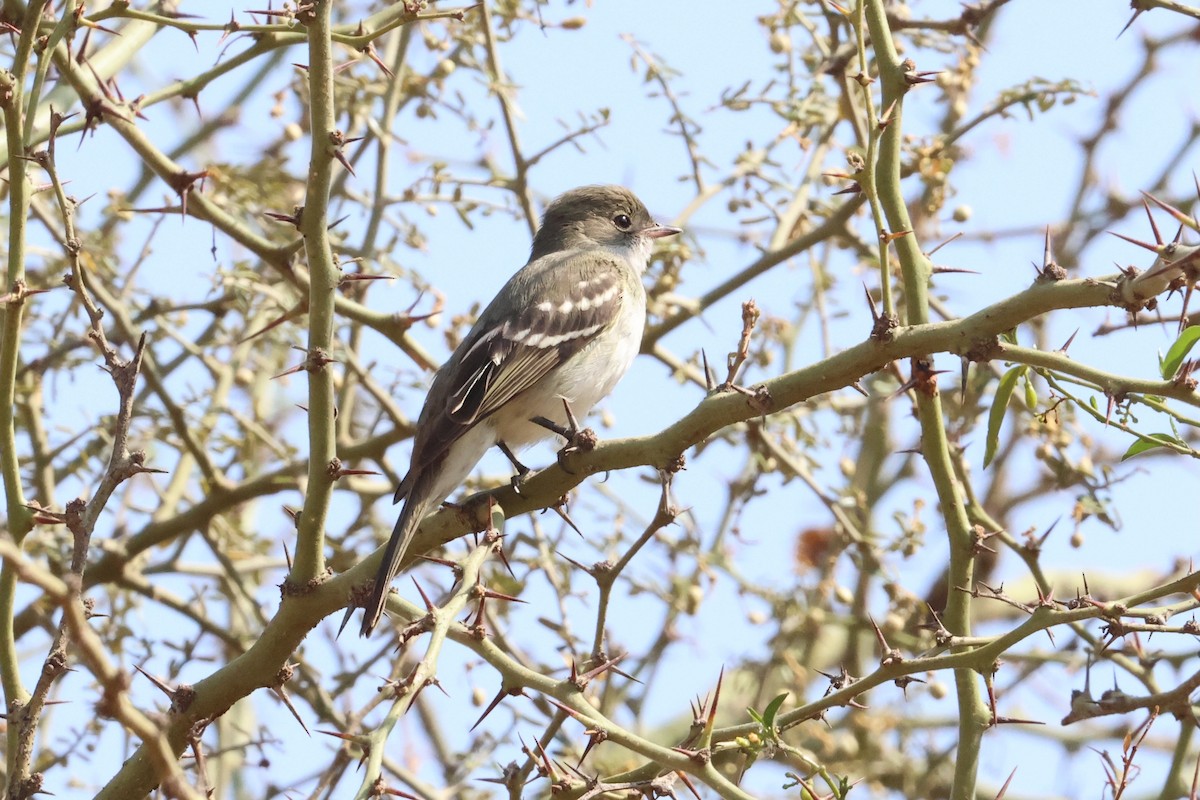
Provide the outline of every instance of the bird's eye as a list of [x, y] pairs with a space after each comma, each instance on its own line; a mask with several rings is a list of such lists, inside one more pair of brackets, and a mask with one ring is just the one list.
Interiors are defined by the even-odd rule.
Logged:
[[627, 231], [632, 227], [632, 222], [629, 216], [624, 214], [618, 214], [613, 218], [613, 222], [620, 230]]

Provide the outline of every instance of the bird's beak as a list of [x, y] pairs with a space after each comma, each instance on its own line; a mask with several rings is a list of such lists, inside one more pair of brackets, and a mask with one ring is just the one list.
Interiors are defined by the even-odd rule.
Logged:
[[642, 234], [652, 239], [657, 239], [675, 235], [681, 233], [683, 229], [676, 227], [663, 225], [655, 223], [655, 224], [643, 230]]

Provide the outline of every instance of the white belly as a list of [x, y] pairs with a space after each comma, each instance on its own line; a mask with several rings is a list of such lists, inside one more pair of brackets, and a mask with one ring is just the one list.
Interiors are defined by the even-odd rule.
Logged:
[[[542, 416], [566, 427], [567, 419], [563, 404], [565, 398], [576, 418], [581, 420], [599, 401], [610, 393], [629, 368], [640, 349], [645, 319], [641, 303], [628, 302], [623, 305], [625, 312], [612, 326], [536, 385], [495, 413], [490, 419], [497, 438], [515, 450], [553, 435], [546, 428], [529, 422], [529, 418]], [[606, 353], [607, 357], [597, 358], [599, 353]]]

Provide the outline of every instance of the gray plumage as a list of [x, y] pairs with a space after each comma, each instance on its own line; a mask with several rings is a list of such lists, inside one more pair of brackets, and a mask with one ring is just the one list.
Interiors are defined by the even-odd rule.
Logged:
[[532, 246], [529, 262], [508, 280], [434, 379], [417, 423], [409, 471], [396, 491], [395, 502], [406, 501], [387, 544], [360, 630], [368, 636], [380, 619], [390, 584], [401, 565], [420, 522], [464, 480], [489, 447], [501, 442], [514, 451], [551, 434], [546, 428], [529, 421], [538, 416], [565, 424], [564, 398], [580, 418], [613, 388], [629, 367], [640, 346], [645, 314], [645, 294], [641, 280], [654, 239], [680, 232], [654, 222], [642, 203], [628, 189], [612, 186], [589, 186], [569, 191], [549, 204]]

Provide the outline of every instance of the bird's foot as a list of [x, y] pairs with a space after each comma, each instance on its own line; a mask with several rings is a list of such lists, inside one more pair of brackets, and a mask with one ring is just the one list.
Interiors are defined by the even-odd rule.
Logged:
[[501, 451], [508, 459], [516, 471], [511, 480], [511, 484], [514, 491], [519, 495], [521, 492], [520, 488], [531, 470], [517, 459], [515, 455], [507, 445], [501, 441], [496, 444]]
[[550, 430], [566, 440], [566, 445], [558, 451], [557, 457], [559, 465], [570, 474], [575, 474], [566, 464], [565, 459], [577, 452], [588, 452], [594, 449], [600, 439], [592, 428], [581, 428], [568, 403], [565, 399], [563, 403], [568, 424], [564, 426], [558, 424], [553, 421], [541, 416], [532, 418], [532, 422]]

